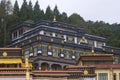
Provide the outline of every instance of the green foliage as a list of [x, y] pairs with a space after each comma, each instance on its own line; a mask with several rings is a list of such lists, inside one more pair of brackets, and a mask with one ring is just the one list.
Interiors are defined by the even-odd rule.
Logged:
[[[79, 14], [75, 13], [69, 16], [67, 16], [67, 13], [63, 12], [64, 13], [60, 13], [59, 8], [58, 10], [57, 4], [53, 10], [51, 10], [50, 6], [47, 7], [45, 13], [44, 12], [44, 11], [40, 9], [40, 6], [37, 0], [34, 6], [33, 6], [30, 0], [28, 4], [26, 0], [24, 0], [22, 5], [21, 8], [19, 6], [17, 0], [15, 2], [14, 6], [12, 7], [10, 0], [1, 0], [0, 5], [0, 47], [4, 46], [5, 43], [9, 44], [11, 40], [11, 37], [10, 32], [11, 28], [15, 28], [12, 26], [22, 21], [33, 22], [37, 21], [41, 19], [43, 19], [53, 21], [53, 17], [55, 16], [57, 21], [64, 22], [70, 24], [76, 25], [77, 27], [81, 27], [85, 29], [85, 31], [89, 34], [91, 34], [104, 37], [107, 38], [107, 44], [112, 46], [119, 47], [120, 47], [120, 24], [116, 24], [116, 23], [111, 25], [102, 21], [95, 21], [97, 22], [89, 21], [85, 21]], [[6, 38], [5, 36], [6, 34]]]
[[11, 21], [13, 18], [14, 23], [13, 24], [17, 23], [18, 21], [19, 23], [20, 17], [20, 13], [19, 6], [17, 0], [16, 0], [14, 5], [13, 10], [12, 18]]
[[48, 6], [45, 13], [45, 19], [47, 20], [51, 20], [52, 22], [53, 19], [53, 15], [54, 17], [53, 12], [50, 7], [51, 6]]
[[32, 3], [33, 2], [29, 1], [28, 10], [28, 19], [33, 19], [33, 10]]
[[69, 23], [79, 26], [85, 26], [85, 22], [83, 18], [79, 15], [77, 13], [73, 13], [68, 19]]
[[33, 12], [34, 16], [33, 14], [33, 20], [35, 21], [39, 21], [37, 20], [43, 19], [44, 15], [44, 12], [40, 9], [40, 5], [38, 4], [38, 0], [35, 4]]
[[68, 17], [66, 13], [64, 11], [61, 15], [60, 13], [60, 21], [63, 22], [67, 23], [68, 21]]
[[28, 13], [29, 15], [28, 10], [28, 6], [26, 0], [24, 0], [22, 6], [20, 10], [20, 20], [23, 21], [27, 20], [28, 18]]

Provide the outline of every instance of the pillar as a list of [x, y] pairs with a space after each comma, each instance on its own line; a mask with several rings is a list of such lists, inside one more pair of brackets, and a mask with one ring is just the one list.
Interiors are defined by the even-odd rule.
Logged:
[[108, 80], [113, 80], [113, 71], [112, 67], [109, 71], [109, 75]]
[[38, 65], [38, 69], [41, 70], [41, 62], [39, 62]]

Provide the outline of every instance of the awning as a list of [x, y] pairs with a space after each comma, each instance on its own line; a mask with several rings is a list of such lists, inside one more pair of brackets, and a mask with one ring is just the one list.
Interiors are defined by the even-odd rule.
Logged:
[[22, 62], [22, 60], [20, 59], [0, 59], [0, 64], [21, 64]]

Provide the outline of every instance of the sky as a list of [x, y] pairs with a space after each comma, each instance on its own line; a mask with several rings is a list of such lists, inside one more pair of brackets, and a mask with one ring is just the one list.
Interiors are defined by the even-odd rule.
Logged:
[[[107, 23], [113, 24], [114, 23], [120, 23], [120, 0], [38, 0], [40, 5], [40, 8], [44, 10], [44, 12], [49, 4], [51, 8], [51, 9], [55, 9], [54, 8], [56, 4], [58, 8], [61, 13], [64, 12], [66, 12], [68, 15], [69, 17], [72, 13], [76, 13], [79, 14], [82, 18], [83, 16], [84, 20], [89, 21], [87, 20], [96, 21], [101, 21], [101, 20]], [[21, 5], [23, 1], [24, 0], [18, 0], [19, 5]], [[34, 5], [36, 1], [37, 0], [31, 0], [33, 4], [33, 7]], [[11, 1], [14, 5], [15, 0], [11, 0]], [[28, 2], [30, 1], [28, 0], [27, 0]]]

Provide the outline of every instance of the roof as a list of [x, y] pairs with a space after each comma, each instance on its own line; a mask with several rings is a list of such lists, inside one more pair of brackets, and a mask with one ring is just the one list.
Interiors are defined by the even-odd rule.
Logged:
[[15, 27], [10, 30], [12, 31], [24, 26], [31, 27], [31, 25], [34, 23], [23, 21], [25, 22], [21, 22], [15, 25], [12, 26]]
[[95, 68], [95, 66], [91, 65], [80, 65], [74, 66], [76, 65], [72, 65], [68, 66], [65, 68], [70, 69], [83, 68]]
[[0, 59], [0, 64], [21, 64], [22, 62], [22, 60], [20, 59]]
[[102, 60], [100, 61], [109, 60], [113, 60], [114, 59], [113, 54], [81, 54], [80, 57], [81, 60], [84, 61], [92, 61], [96, 60], [98, 61]]
[[34, 61], [34, 62], [40, 60], [50, 61], [62, 63], [71, 64], [76, 64], [76, 60], [70, 60], [62, 58], [57, 58], [50, 56], [38, 56], [34, 58], [31, 59]]
[[90, 65], [85, 65], [88, 66], [94, 66], [98, 69], [113, 69], [111, 68], [116, 69], [120, 69], [120, 64], [94, 64]]
[[0, 48], [0, 50], [21, 50], [21, 48]]
[[98, 36], [87, 34], [85, 34], [85, 38], [92, 40], [98, 40], [96, 41], [106, 42], [106, 38]]
[[70, 29], [75, 30], [79, 32], [85, 32], [83, 28], [78, 27], [71, 24], [69, 24], [61, 22], [56, 21], [56, 22], [45, 20], [40, 20], [36, 22], [35, 21], [34, 26], [42, 25], [46, 25], [54, 27], [57, 27], [58, 26], [62, 28], [62, 27]]
[[120, 48], [109, 46], [103, 46], [104, 50], [105, 51], [113, 53], [120, 55]]
[[[39, 76], [37, 75], [42, 76], [50, 76], [48, 77], [53, 76], [51, 77], [55, 76], [59, 76], [60, 78], [60, 76], [65, 77], [70, 76], [70, 74], [76, 73], [81, 74], [84, 72], [82, 71], [78, 70], [80, 71], [76, 70], [71, 70], [73, 71], [69, 70], [54, 70], [56, 71], [51, 70], [47, 71], [37, 70], [33, 70], [32, 72], [33, 74]], [[78, 74], [77, 76], [79, 76]]]

